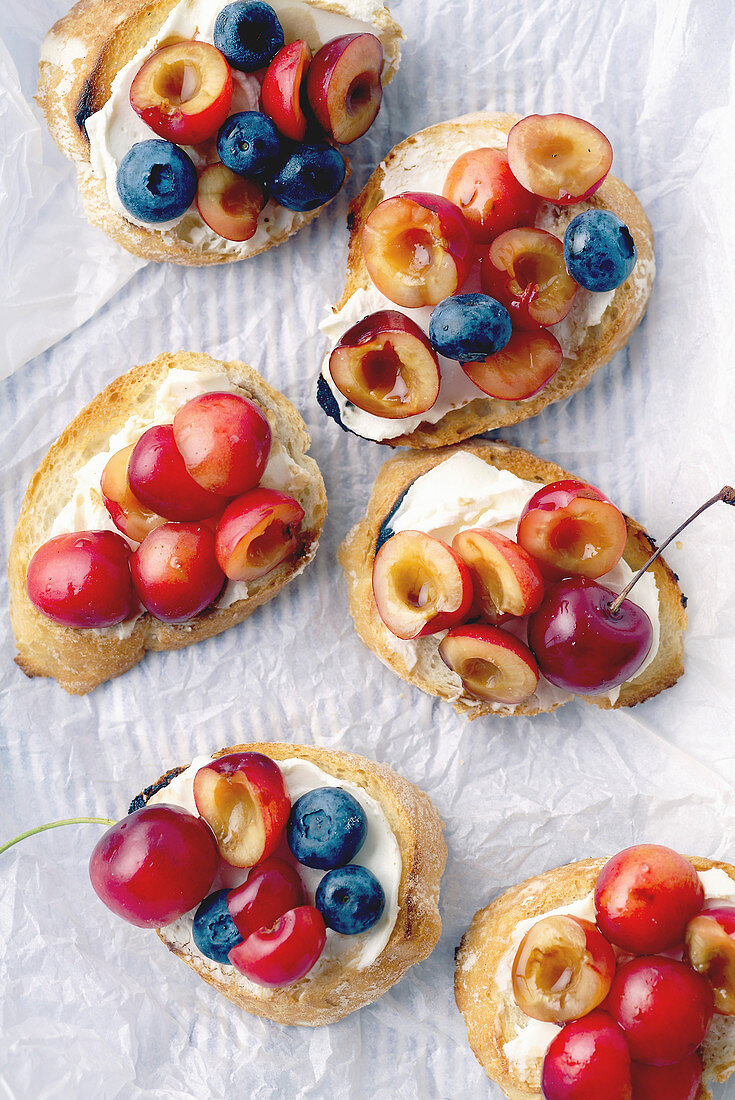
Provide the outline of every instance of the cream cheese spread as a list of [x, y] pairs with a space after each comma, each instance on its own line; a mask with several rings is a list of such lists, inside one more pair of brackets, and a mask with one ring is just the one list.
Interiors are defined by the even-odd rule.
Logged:
[[[457, 452], [414, 481], [388, 524], [392, 531], [417, 530], [430, 534], [449, 544], [459, 531], [475, 527], [488, 528], [515, 540], [519, 517], [525, 506], [542, 485], [519, 478], [509, 471], [499, 469], [466, 452]], [[631, 682], [635, 681], [655, 658], [660, 639], [660, 627], [658, 591], [654, 574], [649, 572], [642, 576], [628, 597], [647, 613], [653, 628], [653, 639], [648, 655]], [[409, 672], [416, 668], [433, 678], [429, 671], [438, 661], [438, 646], [444, 632], [414, 640], [388, 639], [395, 653], [403, 657]], [[570, 701], [574, 696], [541, 677], [533, 698], [543, 708]], [[634, 575], [622, 558], [612, 571], [599, 578], [599, 582], [619, 594]], [[442, 678], [451, 678], [456, 692], [453, 700], [476, 706], [482, 702], [466, 694], [460, 677], [442, 664]], [[527, 643], [527, 628], [524, 620], [515, 620], [502, 627]], [[615, 688], [605, 696], [612, 704], [617, 700], [619, 688]], [[503, 704], [488, 704], [495, 709], [506, 709]]]
[[[329, 354], [344, 333], [371, 312], [399, 308], [371, 284], [354, 292], [341, 309], [333, 312], [319, 326], [330, 341], [330, 350], [322, 364], [322, 376], [333, 394], [344, 426], [362, 437], [377, 440], [391, 439], [412, 432], [422, 423], [435, 424], [451, 411], [487, 396], [466, 375], [457, 361], [438, 356], [441, 378], [439, 394], [434, 405], [424, 413], [396, 420], [387, 419], [364, 412], [346, 399], [333, 382], [329, 369]], [[459, 124], [452, 133], [443, 135], [441, 144], [418, 134], [413, 143], [391, 159], [384, 172], [380, 196], [381, 200], [411, 189], [441, 195], [448, 170], [460, 155], [479, 146], [477, 136], [470, 137]], [[567, 318], [548, 329], [559, 340], [565, 359], [575, 359], [589, 329], [599, 325], [616, 291], [597, 293], [579, 288]], [[540, 205], [535, 222], [536, 226], [562, 239], [569, 221], [591, 205], [585, 202], [562, 208], [544, 202]], [[505, 149], [507, 144], [505, 132], [489, 126], [481, 142], [484, 147]], [[427, 335], [432, 308], [405, 309], [400, 310], [410, 317]], [[479, 265], [475, 265], [462, 289], [463, 293], [480, 291]], [[651, 271], [639, 272], [635, 269], [636, 277], [647, 283]]]
[[[340, 787], [353, 796], [363, 808], [367, 821], [366, 840], [351, 862], [368, 868], [379, 881], [385, 894], [385, 907], [379, 920], [365, 932], [350, 936], [328, 929], [325, 947], [319, 960], [305, 980], [315, 977], [329, 960], [338, 959], [346, 965], [362, 970], [374, 962], [388, 943], [398, 915], [398, 898], [402, 868], [401, 853], [395, 836], [379, 803], [364, 789], [346, 780], [338, 779], [309, 761], [298, 758], [289, 758], [278, 762], [292, 803], [309, 791], [321, 787]], [[174, 777], [167, 786], [151, 797], [148, 803], [166, 803], [180, 806], [198, 816], [193, 794], [193, 783], [196, 772], [210, 761], [211, 757], [197, 757], [186, 770]], [[192, 935], [193, 911], [167, 927], [167, 934], [173, 935], [177, 942], [197, 952]], [[297, 864], [309, 903], [313, 905], [317, 887], [326, 872]], [[228, 869], [225, 882], [216, 880], [211, 890], [239, 885], [247, 876], [249, 869]], [[222, 974], [228, 969], [202, 957], [203, 961]], [[242, 981], [262, 993], [268, 992], [241, 976]]]
[[[540, 920], [550, 916], [573, 915], [595, 923], [594, 890], [575, 903], [551, 910], [521, 921], [514, 928], [508, 949], [498, 964], [495, 980], [499, 989], [512, 997], [512, 965], [521, 942], [530, 928]], [[554, 1023], [542, 1022], [527, 1016], [528, 1022], [519, 1027], [517, 1034], [502, 1047], [509, 1062], [526, 1063], [543, 1057], [548, 1047], [562, 1027]], [[705, 905], [716, 900], [735, 901], [735, 882], [722, 868], [712, 868], [698, 874], [705, 893]]]
[[[200, 217], [194, 204], [181, 218], [154, 224], [139, 221], [122, 204], [117, 191], [117, 172], [119, 164], [133, 144], [157, 137], [130, 105], [130, 86], [141, 66], [157, 48], [172, 41], [194, 39], [212, 44], [215, 21], [227, 0], [179, 0], [158, 31], [115, 76], [109, 98], [103, 107], [85, 122], [90, 144], [90, 159], [93, 172], [105, 181], [108, 202], [113, 209], [128, 221], [154, 232], [174, 231], [175, 238], [202, 251], [215, 251], [243, 257], [263, 249], [271, 238], [287, 235], [303, 220], [303, 214], [289, 210], [270, 199], [261, 213], [256, 234], [246, 242], [229, 241], [210, 229]], [[283, 26], [286, 43], [304, 37], [314, 52], [324, 43], [346, 33], [379, 33], [372, 21], [385, 8], [374, 0], [353, 0], [347, 7], [338, 2], [324, 6], [326, 0], [269, 0]], [[235, 78], [243, 90], [254, 85], [254, 102], [237, 108], [258, 110], [259, 87], [255, 77], [237, 73]], [[200, 159], [196, 149], [183, 147], [197, 164]], [[392, 75], [391, 71], [383, 74], [386, 81]]]
[[[211, 392], [240, 392], [225, 372], [201, 372], [172, 367], [156, 394], [152, 413], [147, 418], [134, 413], [119, 430], [109, 438], [107, 449], [95, 455], [77, 470], [69, 499], [53, 521], [49, 537], [69, 532], [87, 530], [110, 530], [125, 537], [114, 524], [104, 503], [100, 487], [102, 474], [111, 456], [137, 441], [145, 430], [155, 424], [171, 423], [177, 410], [194, 397]], [[273, 419], [263, 410], [271, 425], [272, 443], [268, 461], [259, 485], [292, 494], [305, 486], [308, 479], [304, 471], [288, 454], [277, 439]], [[248, 587], [245, 581], [228, 581], [214, 605], [221, 610], [248, 596]], [[130, 636], [142, 612], [113, 627], [97, 628], [114, 637], [123, 638]], [[128, 538], [131, 548], [138, 544]]]

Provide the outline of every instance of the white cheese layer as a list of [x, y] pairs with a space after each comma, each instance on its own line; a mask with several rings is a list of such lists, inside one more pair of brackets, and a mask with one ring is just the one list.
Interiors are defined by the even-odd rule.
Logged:
[[[123, 206], [117, 191], [117, 172], [119, 164], [132, 145], [157, 136], [134, 111], [130, 103], [131, 85], [141, 66], [155, 50], [171, 41], [194, 39], [212, 44], [215, 21], [227, 0], [181, 0], [172, 10], [159, 30], [117, 74], [113, 82], [110, 97], [103, 107], [86, 121], [86, 129], [90, 142], [90, 162], [95, 175], [104, 179], [110, 207], [129, 222], [160, 233], [175, 229], [175, 238], [200, 250], [246, 257], [263, 248], [272, 237], [289, 233], [301, 215], [269, 200], [260, 216], [257, 231], [250, 240], [242, 242], [228, 241], [209, 228], [200, 217], [194, 204], [181, 218], [154, 224], [139, 221]], [[269, 0], [284, 30], [286, 43], [304, 37], [315, 53], [321, 45], [335, 37], [350, 33], [376, 32], [372, 21], [383, 5], [372, 0], [353, 0], [350, 5], [351, 16], [338, 1], [325, 8], [321, 0]], [[236, 74], [245, 86], [255, 84], [255, 100], [247, 109], [258, 109], [258, 81], [248, 74]], [[197, 164], [199, 159], [195, 148], [183, 147]]]
[[[335, 385], [329, 371], [329, 355], [336, 344], [348, 329], [369, 314], [379, 310], [401, 308], [427, 335], [433, 306], [410, 310], [398, 307], [370, 283], [369, 287], [358, 289], [340, 310], [332, 312], [319, 326], [331, 343], [322, 365], [322, 375], [333, 394], [344, 426], [362, 437], [377, 440], [391, 439], [412, 432], [422, 423], [436, 423], [452, 410], [463, 407], [475, 399], [488, 397], [466, 375], [457, 361], [438, 356], [441, 374], [439, 395], [434, 405], [423, 413], [397, 420], [383, 418], [364, 412], [348, 401]], [[460, 155], [479, 146], [478, 139], [459, 126], [450, 133], [443, 135], [441, 145], [418, 135], [413, 143], [388, 165], [382, 182], [380, 199], [385, 199], [409, 190], [441, 194], [448, 171]], [[576, 359], [589, 329], [600, 324], [616, 292], [595, 293], [579, 288], [567, 318], [548, 329], [560, 342], [565, 359]], [[570, 207], [560, 207], [542, 202], [535, 221], [536, 226], [562, 239], [568, 224], [576, 215], [589, 207], [590, 203], [577, 203]], [[502, 131], [489, 127], [481, 143], [485, 147], [506, 149], [507, 137]], [[480, 291], [479, 266], [476, 264], [462, 288], [463, 293]], [[634, 276], [647, 285], [650, 269], [639, 261]]]
[[[595, 923], [594, 890], [576, 903], [557, 908], [519, 922], [514, 929], [508, 950], [499, 963], [496, 975], [496, 983], [501, 990], [512, 997], [512, 966], [521, 941], [531, 927], [539, 921], [549, 916], [564, 915], [573, 915]], [[561, 1025], [539, 1021], [527, 1016], [528, 1022], [519, 1027], [517, 1034], [502, 1047], [509, 1061], [515, 1063], [527, 1063], [543, 1057], [550, 1044], [561, 1029]], [[705, 892], [705, 904], [717, 900], [735, 901], [735, 881], [721, 868], [713, 868], [698, 874]]]
[[[365, 842], [351, 862], [365, 867], [373, 873], [380, 883], [385, 895], [385, 907], [379, 920], [365, 932], [350, 936], [328, 929], [325, 947], [320, 959], [306, 978], [312, 978], [318, 975], [325, 962], [336, 958], [360, 971], [375, 962], [388, 943], [398, 915], [398, 897], [402, 868], [401, 853], [395, 836], [379, 803], [364, 789], [346, 780], [338, 779], [311, 762], [297, 758], [278, 761], [292, 804], [305, 793], [319, 787], [338, 787], [350, 794], [359, 802], [366, 815], [367, 831]], [[185, 771], [174, 777], [168, 785], [150, 798], [149, 803], [166, 803], [180, 806], [199, 817], [193, 794], [193, 782], [197, 771], [210, 762], [210, 757], [197, 757]], [[177, 942], [196, 951], [192, 935], [193, 910], [168, 927], [167, 932], [174, 935]], [[302, 880], [309, 903], [313, 905], [317, 887], [326, 872], [298, 864], [297, 869]], [[232, 888], [245, 880], [249, 870], [228, 869], [226, 886]], [[220, 883], [214, 882], [212, 890], [220, 888]], [[212, 967], [225, 971], [210, 961]]]
[[[145, 430], [156, 424], [170, 424], [177, 410], [193, 398], [211, 392], [240, 392], [224, 372], [203, 372], [172, 368], [156, 394], [154, 408], [150, 416], [132, 415], [118, 432], [110, 437], [107, 449], [93, 456], [76, 472], [69, 499], [54, 520], [49, 537], [69, 532], [87, 530], [110, 530], [124, 537], [112, 520], [105, 506], [100, 487], [101, 476], [109, 460], [114, 454], [137, 441]], [[273, 420], [269, 418], [272, 435], [271, 451], [260, 485], [292, 494], [305, 486], [307, 475], [291, 458], [276, 438]], [[223, 609], [248, 596], [248, 587], [245, 581], [228, 581], [214, 606]], [[113, 627], [101, 628], [109, 635], [118, 638], [129, 637], [141, 613]], [[128, 538], [134, 549], [138, 544]]]
[[[499, 469], [466, 452], [458, 452], [415, 480], [388, 524], [393, 531], [418, 530], [432, 535], [449, 544], [459, 531], [477, 527], [488, 528], [515, 540], [519, 518], [525, 506], [542, 485], [519, 478], [508, 471]], [[630, 682], [634, 682], [655, 658], [660, 643], [660, 626], [658, 591], [654, 574], [648, 571], [640, 579], [628, 597], [647, 613], [653, 628], [652, 644], [646, 659]], [[436, 662], [441, 633], [410, 641], [394, 638], [385, 626], [385, 632], [395, 652], [403, 656], [410, 671], [415, 668], [428, 670]], [[537, 689], [530, 701], [536, 700], [542, 708], [571, 700], [573, 696], [540, 676]], [[599, 578], [599, 582], [619, 594], [634, 575], [622, 558], [612, 571]], [[454, 699], [470, 705], [480, 705], [481, 701], [466, 694], [460, 677], [447, 668], [445, 672], [457, 689]], [[505, 623], [503, 627], [527, 644], [527, 627], [524, 619]], [[617, 700], [620, 688], [614, 688], [606, 696], [612, 704]], [[496, 704], [497, 709], [505, 709], [504, 705]]]

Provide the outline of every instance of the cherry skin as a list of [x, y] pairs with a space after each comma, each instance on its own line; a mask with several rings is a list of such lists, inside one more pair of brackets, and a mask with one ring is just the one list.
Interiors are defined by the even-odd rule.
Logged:
[[305, 900], [302, 884], [296, 869], [281, 859], [272, 856], [254, 867], [243, 884], [230, 892], [227, 897], [227, 907], [240, 935], [245, 938], [262, 928], [269, 928], [289, 910], [302, 906]]
[[687, 1058], [677, 1063], [667, 1066], [659, 1067], [636, 1062], [632, 1063], [633, 1100], [696, 1100], [702, 1078], [702, 1064], [698, 1054], [694, 1053]]
[[706, 980], [682, 962], [663, 956], [641, 956], [619, 967], [606, 1002], [606, 1009], [624, 1031], [632, 1059], [654, 1065], [669, 1065], [680, 1061], [693, 1053], [702, 1041], [713, 1015], [713, 993]]
[[230, 963], [254, 983], [270, 987], [290, 985], [304, 976], [314, 965], [320, 956], [326, 941], [326, 930], [321, 913], [315, 907], [304, 905], [290, 910], [277, 920], [271, 928], [262, 928], [248, 936], [242, 943], [231, 950], [229, 954]]
[[542, 674], [553, 684], [574, 694], [597, 694], [606, 692], [632, 678], [645, 660], [652, 644], [653, 630], [647, 614], [632, 601], [625, 599], [616, 615], [609, 613], [609, 606], [618, 597], [615, 592], [585, 577], [578, 576], [557, 582], [548, 589], [541, 607], [529, 619], [528, 641]]
[[217, 598], [225, 583], [225, 576], [218, 564], [215, 555], [215, 536], [210, 526], [205, 523], [167, 523], [152, 531], [137, 548], [130, 560], [130, 568], [135, 589], [142, 604], [155, 617], [165, 622], [175, 623], [188, 621], [204, 610]]
[[90, 859], [89, 870], [92, 886], [102, 902], [118, 916], [139, 927], [153, 928], [167, 925], [200, 903], [207, 895], [218, 868], [219, 857], [214, 835], [202, 819], [176, 806], [158, 804], [142, 807], [111, 827], [97, 843]]
[[130, 489], [139, 502], [146, 508], [169, 520], [180, 521], [202, 520], [221, 512], [227, 500], [222, 496], [204, 489], [193, 479], [187, 470], [184, 460], [176, 445], [172, 424], [154, 425], [144, 432], [135, 446], [128, 463], [128, 482]]
[[449, 170], [443, 188], [443, 195], [458, 206], [464, 215], [473, 238], [478, 243], [487, 244], [504, 231], [519, 226], [533, 226], [539, 200], [521, 186], [511, 172], [505, 152], [489, 148], [481, 148], [463, 153]]
[[248, 398], [225, 392], [209, 392], [194, 398], [176, 412], [173, 423], [173, 433], [176, 445], [192, 478], [205, 490], [228, 497], [239, 495], [256, 486], [264, 473], [271, 447], [271, 430], [267, 419], [257, 404]]
[[133, 613], [137, 606], [129, 570], [130, 547], [122, 536], [109, 531], [80, 531], [56, 536], [45, 543], [36, 551], [28, 567], [26, 585], [29, 599], [40, 612], [60, 625], [76, 628], [106, 627], [119, 623]]
[[630, 953], [651, 955], [678, 946], [683, 941], [687, 925], [702, 908], [704, 901], [704, 889], [691, 862], [670, 848], [651, 844], [642, 844], [625, 849], [611, 858], [600, 871], [595, 888], [595, 907], [597, 924], [608, 941]]
[[542, 1092], [545, 1100], [632, 1100], [630, 1056], [624, 1035], [613, 1019], [603, 1010], [595, 1010], [580, 1020], [567, 1024], [551, 1043], [545, 1055], [542, 1070]]

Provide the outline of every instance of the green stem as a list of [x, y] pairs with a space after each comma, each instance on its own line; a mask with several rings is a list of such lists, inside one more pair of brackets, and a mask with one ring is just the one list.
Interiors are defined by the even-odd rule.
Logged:
[[98, 817], [82, 817], [76, 818], [66, 819], [38, 826], [19, 835], [0, 846], [0, 855], [19, 842], [38, 833], [58, 827], [72, 824], [93, 823], [111, 826], [115, 824], [114, 820]]

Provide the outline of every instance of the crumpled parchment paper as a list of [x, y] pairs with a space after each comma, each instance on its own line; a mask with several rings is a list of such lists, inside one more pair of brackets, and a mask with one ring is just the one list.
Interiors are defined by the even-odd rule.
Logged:
[[444, 819], [450, 856], [442, 890], [443, 936], [433, 955], [377, 1002], [328, 1029], [287, 1029], [238, 1012], [163, 949], [154, 934], [125, 925], [103, 909], [90, 888], [85, 864], [101, 829], [90, 824], [40, 835], [0, 857], [0, 1087], [13, 1100], [92, 1097], [429, 1098], [501, 1097], [474, 1060], [452, 996], [453, 952], [474, 911], [511, 884], [551, 866], [649, 839], [692, 853], [735, 860], [732, 668], [735, 657], [734, 514], [721, 504], [698, 521], [666, 555], [690, 600], [685, 677], [674, 689], [635, 710], [603, 713], [580, 702], [538, 719], [468, 721], [398, 680], [362, 647], [352, 629], [335, 548], [362, 512], [386, 450], [339, 432], [313, 402], [314, 382], [325, 347], [317, 323], [343, 289], [347, 204], [391, 145], [422, 126], [471, 110], [566, 111], [591, 119], [609, 135], [615, 151], [614, 171], [637, 190], [655, 228], [659, 272], [647, 316], [622, 353], [581, 393], [502, 434], [598, 484], [660, 539], [735, 473], [732, 438], [735, 379], [731, 358], [735, 231], [732, 213], [733, 53], [735, 10], [727, 0], [596, 0], [398, 0], [393, 8], [407, 35], [403, 61], [375, 128], [353, 149], [353, 178], [323, 216], [285, 246], [248, 262], [214, 270], [142, 265], [85, 223], [72, 169], [52, 144], [32, 99], [39, 43], [67, 0], [5, 0], [0, 13], [0, 166], [1, 374], [0, 384], [2, 513], [5, 556], [27, 481], [48, 447], [79, 408], [112, 378], [163, 350], [189, 348], [247, 360], [296, 403], [308, 422], [331, 504], [316, 562], [284, 593], [236, 630], [181, 652], [149, 655], [135, 670], [84, 698], [67, 697], [52, 681], [29, 681], [12, 663], [14, 644], [6, 615], [0, 616], [0, 839], [47, 821], [77, 815], [122, 816], [131, 797], [168, 767], [239, 740], [280, 739], [346, 748], [387, 762], [429, 791]]

